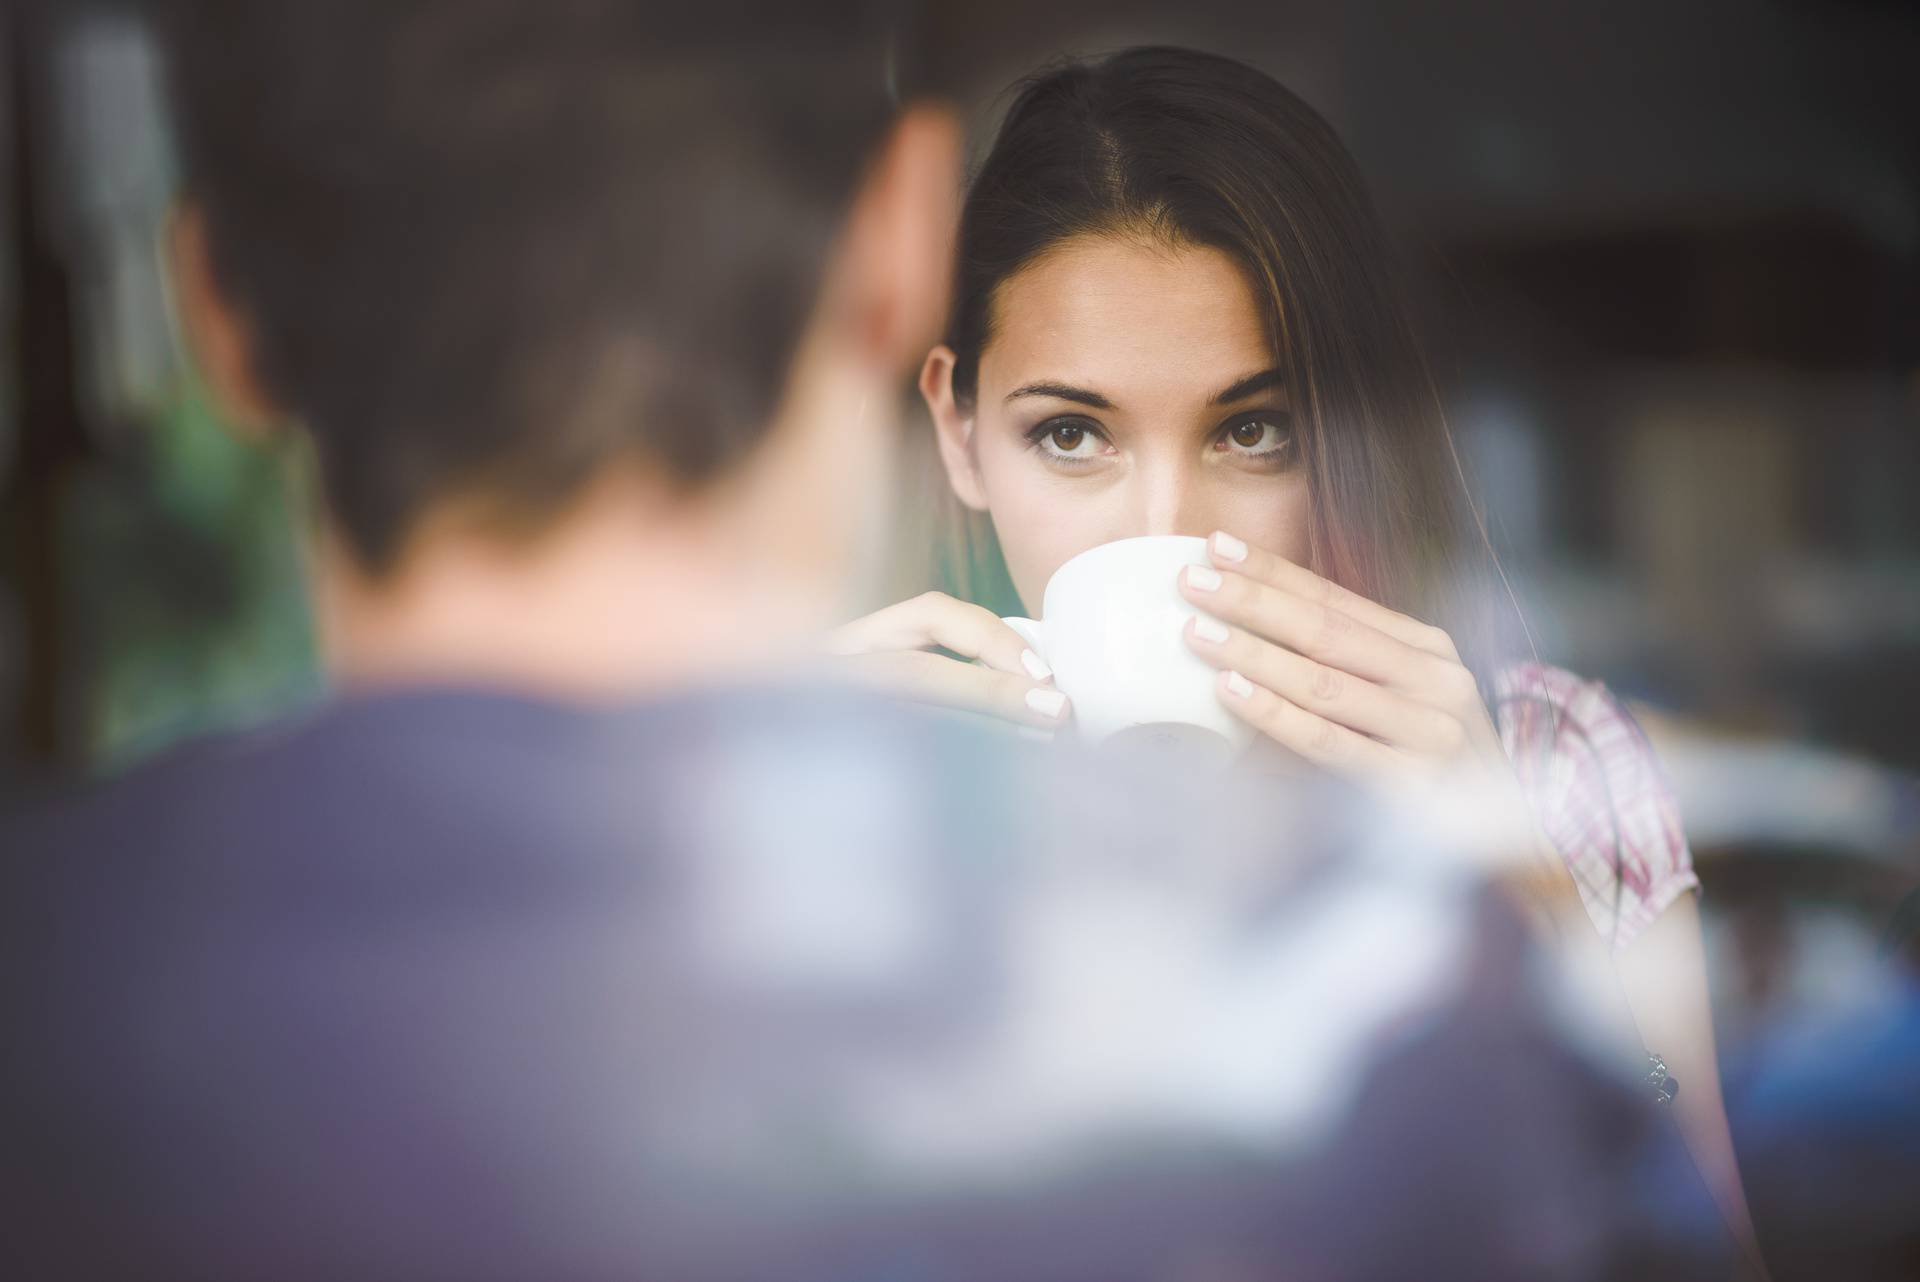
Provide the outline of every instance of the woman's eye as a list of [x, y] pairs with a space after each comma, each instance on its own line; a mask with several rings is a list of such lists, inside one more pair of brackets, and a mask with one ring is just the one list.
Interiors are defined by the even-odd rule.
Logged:
[[1292, 429], [1286, 415], [1261, 414], [1242, 417], [1228, 424], [1224, 429], [1218, 448], [1231, 452], [1261, 458], [1270, 458], [1284, 452], [1291, 443]]
[[1040, 452], [1051, 458], [1070, 460], [1091, 459], [1101, 453], [1102, 438], [1093, 424], [1081, 419], [1058, 419], [1041, 424], [1029, 434], [1029, 438]]

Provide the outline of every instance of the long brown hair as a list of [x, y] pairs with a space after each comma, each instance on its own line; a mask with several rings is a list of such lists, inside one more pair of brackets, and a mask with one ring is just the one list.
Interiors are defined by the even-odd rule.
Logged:
[[1129, 234], [1220, 250], [1241, 265], [1255, 288], [1292, 399], [1294, 424], [1311, 495], [1311, 568], [1357, 593], [1447, 629], [1484, 684], [1499, 648], [1488, 604], [1499, 569], [1469, 494], [1383, 228], [1352, 157], [1320, 114], [1266, 74], [1232, 59], [1181, 48], [1144, 47], [1048, 68], [1022, 84], [968, 193], [962, 216], [948, 344], [955, 350], [954, 394], [964, 406], [975, 399], [980, 353], [993, 337], [995, 293], [1001, 283], [1055, 244], [1079, 234]]

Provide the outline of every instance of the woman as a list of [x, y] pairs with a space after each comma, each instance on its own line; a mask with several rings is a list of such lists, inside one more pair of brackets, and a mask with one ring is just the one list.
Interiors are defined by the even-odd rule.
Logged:
[[[1353, 162], [1322, 118], [1279, 84], [1239, 62], [1189, 51], [1148, 48], [1047, 71], [1016, 98], [964, 205], [949, 340], [929, 353], [920, 380], [953, 494], [988, 520], [1019, 598], [1034, 612], [1050, 574], [1077, 552], [1141, 533], [1206, 535], [1211, 565], [1187, 570], [1179, 589], [1216, 619], [1189, 624], [1188, 644], [1219, 671], [1218, 696], [1273, 746], [1333, 769], [1364, 774], [1469, 768], [1526, 800], [1612, 955], [1640, 1031], [1682, 1085], [1676, 1104], [1688, 1140], [1738, 1236], [1751, 1238], [1718, 1090], [1690, 856], [1660, 770], [1636, 724], [1604, 688], [1535, 662], [1508, 662], [1499, 629], [1483, 623], [1498, 571], [1474, 514], [1368, 198]], [[847, 625], [832, 644], [904, 694], [1051, 729], [1072, 715], [1043, 662], [988, 609], [932, 593]]]

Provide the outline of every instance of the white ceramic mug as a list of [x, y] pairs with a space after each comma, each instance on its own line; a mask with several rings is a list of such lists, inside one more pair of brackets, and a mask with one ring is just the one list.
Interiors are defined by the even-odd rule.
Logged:
[[1193, 536], [1142, 536], [1099, 545], [1070, 559], [1055, 572], [1044, 589], [1041, 620], [1006, 618], [1053, 670], [1056, 684], [1072, 701], [1074, 721], [1083, 740], [1097, 743], [1122, 734], [1161, 746], [1192, 746], [1237, 756], [1253, 739], [1253, 730], [1221, 705], [1215, 689], [1216, 670], [1193, 653], [1182, 634], [1186, 623], [1199, 612], [1179, 592], [1178, 579], [1183, 566], [1207, 563], [1206, 540]]

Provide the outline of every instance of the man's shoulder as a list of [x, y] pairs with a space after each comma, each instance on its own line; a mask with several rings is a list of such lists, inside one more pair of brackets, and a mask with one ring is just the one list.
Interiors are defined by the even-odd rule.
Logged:
[[[664, 831], [695, 837], [724, 820], [867, 809], [896, 816], [935, 808], [943, 785], [1000, 788], [996, 775], [1014, 770], [998, 738], [963, 725], [915, 715], [883, 701], [827, 689], [783, 687], [705, 692], [609, 707], [480, 689], [420, 688], [331, 700], [269, 724], [202, 737], [109, 778], [91, 780], [16, 806], [0, 820], [10, 853], [59, 856], [84, 850], [90, 858], [200, 860], [241, 849], [259, 858], [429, 856], [435, 847], [480, 855], [489, 847], [535, 847], [548, 857], [584, 840], [632, 842]], [[781, 827], [774, 818], [756, 829], [764, 837]]]
[[116, 771], [67, 781], [21, 802], [3, 817], [12, 849], [53, 854], [84, 849], [95, 856], [248, 840], [271, 842], [276, 829], [297, 829], [319, 815], [364, 813], [364, 807], [341, 807], [342, 796], [406, 786], [409, 772], [393, 769], [404, 750], [394, 732], [418, 731], [420, 716], [411, 710], [387, 707], [385, 701], [340, 700], [311, 705], [266, 722], [198, 735]]

